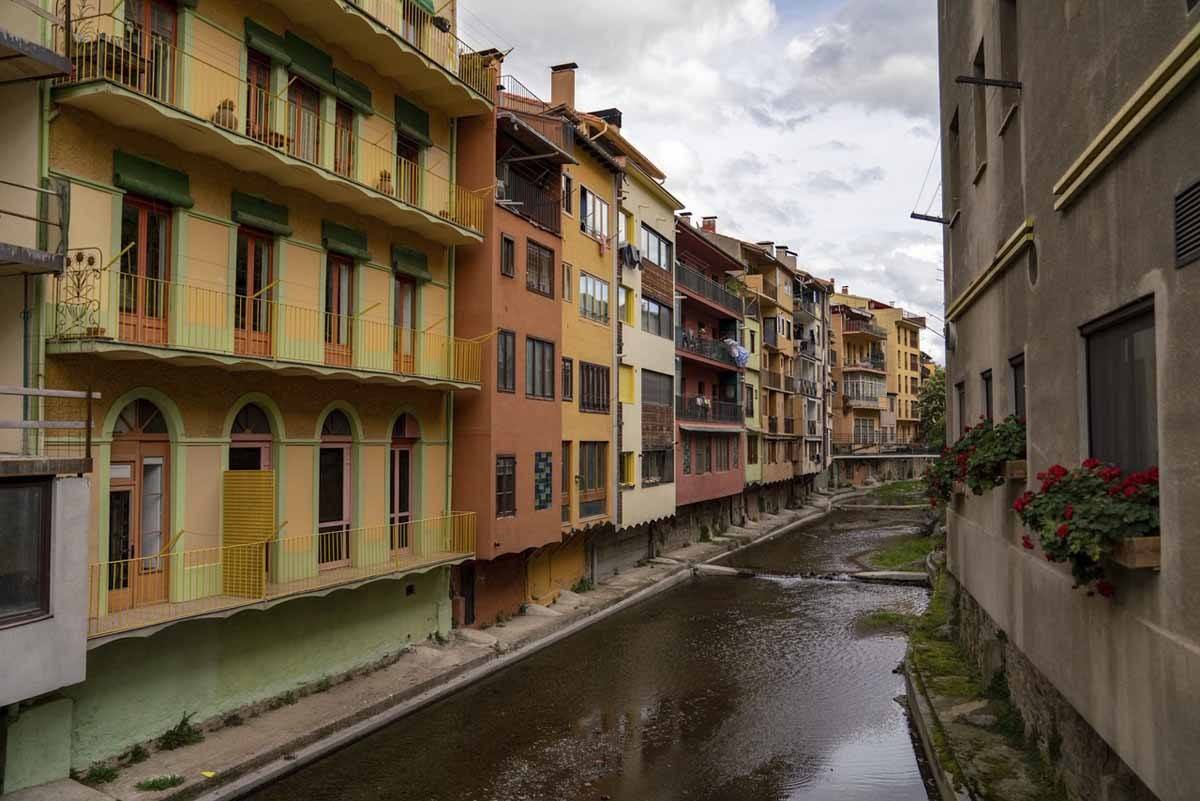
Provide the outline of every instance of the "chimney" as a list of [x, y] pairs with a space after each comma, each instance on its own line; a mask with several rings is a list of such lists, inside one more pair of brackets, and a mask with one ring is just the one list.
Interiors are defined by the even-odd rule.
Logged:
[[692, 225], [692, 212], [687, 211], [683, 211], [678, 214], [678, 218], [689, 227], [693, 226]]
[[841, 294], [845, 295], [849, 295], [850, 294], [848, 285], [843, 285], [841, 290]]
[[717, 224], [718, 216], [704, 216], [702, 219], [702, 230], [706, 232], [713, 233], [717, 233]]
[[578, 68], [577, 64], [572, 62], [551, 66], [551, 105], [563, 105], [570, 110], [575, 110], [575, 73]]

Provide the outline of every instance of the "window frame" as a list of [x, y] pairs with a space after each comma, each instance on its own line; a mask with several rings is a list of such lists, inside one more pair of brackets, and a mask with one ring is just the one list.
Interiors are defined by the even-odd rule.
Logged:
[[985, 420], [990, 421], [994, 421], [994, 383], [992, 370], [989, 368], [981, 373], [981, 384], [983, 396], [983, 415]]
[[580, 361], [579, 366], [580, 381], [579, 406], [583, 413], [611, 414], [611, 370], [609, 366]]
[[571, 402], [574, 398], [574, 361], [572, 357], [561, 357], [561, 399], [565, 402]]
[[525, 397], [529, 399], [542, 400], [555, 400], [555, 380], [556, 348], [553, 342], [526, 335], [525, 353]]
[[[510, 330], [502, 329], [497, 333], [496, 387], [497, 391], [506, 393], [515, 394], [516, 361], [516, 332]], [[504, 360], [504, 351], [505, 343], [511, 346], [508, 350], [508, 359]]]
[[[525, 267], [526, 271], [526, 290], [550, 298], [555, 297], [554, 286], [554, 254], [553, 250], [532, 239], [527, 239]], [[543, 287], [542, 277], [546, 279]], [[543, 265], [545, 269], [543, 277], [542, 272]], [[534, 258], [536, 254], [537, 258], [537, 265]]]
[[[647, 261], [664, 270], [672, 270], [674, 245], [669, 239], [650, 226], [643, 222], [640, 229], [639, 244], [643, 261]], [[655, 252], [655, 258], [651, 258], [650, 252]], [[665, 263], [659, 260], [665, 258]]]
[[565, 214], [573, 217], [573, 207], [574, 185], [572, 176], [565, 172], [562, 175], [561, 193], [562, 199], [562, 209]]
[[[514, 454], [497, 454], [495, 466], [495, 490], [496, 518], [517, 517], [516, 500], [516, 475], [517, 459]], [[507, 472], [502, 473], [502, 465], [506, 466]], [[502, 486], [502, 481], [506, 482], [507, 486]]]
[[1024, 419], [1026, 415], [1026, 390], [1025, 355], [1023, 351], [1009, 359], [1010, 369], [1010, 377], [1012, 382], [1013, 406], [1013, 414], [1020, 419]]
[[[607, 242], [609, 234], [609, 220], [611, 208], [610, 203], [581, 183], [580, 188], [580, 209], [579, 218], [581, 231], [592, 238]], [[597, 210], [602, 210], [603, 214], [598, 220]], [[598, 226], [589, 224], [598, 222]]]
[[[656, 486], [674, 482], [674, 448], [656, 448], [642, 451], [641, 455], [642, 459], [641, 477], [642, 487]], [[661, 465], [661, 470], [656, 470], [657, 476], [651, 475], [651, 466], [657, 468]]]
[[0, 617], [0, 629], [22, 625], [52, 617], [51, 598], [53, 575], [52, 530], [53, 508], [53, 477], [18, 477], [0, 480], [0, 490], [7, 488], [34, 488], [41, 496], [41, 516], [38, 547], [39, 567], [37, 575], [39, 584], [37, 608]]
[[[610, 321], [610, 284], [605, 280], [584, 271], [579, 271], [578, 309], [581, 317], [600, 324], [608, 325]], [[595, 292], [603, 287], [603, 299], [598, 299]], [[602, 303], [603, 311], [598, 310]]]
[[502, 234], [500, 244], [500, 275], [509, 278], [515, 278], [515, 261], [516, 239], [506, 234]]
[[[643, 295], [640, 305], [641, 313], [641, 329], [646, 332], [667, 339], [674, 340], [674, 311], [673, 307]], [[657, 316], [657, 330], [648, 323]], [[652, 313], [650, 306], [656, 307], [657, 311]]]

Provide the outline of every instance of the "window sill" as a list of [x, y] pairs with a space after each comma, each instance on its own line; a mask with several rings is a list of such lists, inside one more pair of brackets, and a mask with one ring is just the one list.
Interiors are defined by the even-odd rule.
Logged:
[[611, 415], [611, 409], [601, 410], [581, 408], [583, 407], [579, 408], [581, 413], [592, 414]]
[[46, 621], [51, 619], [55, 616], [47, 611], [39, 610], [35, 612], [2, 620], [0, 620], [0, 630], [4, 630]]
[[552, 300], [556, 297], [553, 291], [550, 291], [549, 293], [527, 286], [526, 288], [529, 293], [541, 296]]
[[524, 397], [526, 400], [535, 401], [548, 401], [552, 402], [556, 400], [554, 396], [541, 396], [531, 395], [527, 393]]

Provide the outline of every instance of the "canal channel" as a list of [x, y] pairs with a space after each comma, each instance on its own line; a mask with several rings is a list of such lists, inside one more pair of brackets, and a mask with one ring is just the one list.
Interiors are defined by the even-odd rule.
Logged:
[[606, 619], [249, 796], [246, 801], [492, 801], [693, 799], [708, 801], [927, 801], [904, 710], [894, 698], [904, 691], [902, 678], [893, 672], [904, 654], [904, 639], [888, 635], [860, 636], [853, 625], [860, 614], [884, 607], [919, 612], [927, 600], [926, 590], [806, 577], [858, 569], [852, 557], [914, 530], [918, 518], [896, 513], [845, 511], [728, 557], [726, 563], [772, 574], [763, 578], [699, 577]]

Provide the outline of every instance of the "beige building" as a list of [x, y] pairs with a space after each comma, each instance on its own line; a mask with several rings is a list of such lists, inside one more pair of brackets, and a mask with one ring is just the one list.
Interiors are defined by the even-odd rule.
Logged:
[[[1186, 801], [1196, 798], [1200, 780], [1200, 606], [1197, 600], [1200, 502], [1200, 394], [1192, 357], [1200, 326], [1193, 304], [1200, 292], [1200, 152], [1195, 143], [1200, 110], [1200, 5], [1192, 0], [1102, 0], [1063, 4], [1007, 0], [942, 0], [938, 3], [949, 436], [981, 418], [1015, 413], [1028, 418], [1028, 479], [953, 502], [948, 515], [949, 569], [960, 585], [961, 636], [987, 674], [1004, 669], [1029, 734], [1051, 753], [1071, 799]], [[1159, 467], [1161, 536], [1155, 567], [1132, 568], [1106, 560], [1103, 567], [1116, 592], [1111, 600], [1076, 589], [1068, 569], [1021, 545], [1025, 531], [1010, 506], [1021, 492], [1040, 488], [1035, 474], [1057, 464], [1074, 467], [1089, 456], [1129, 471]]]

